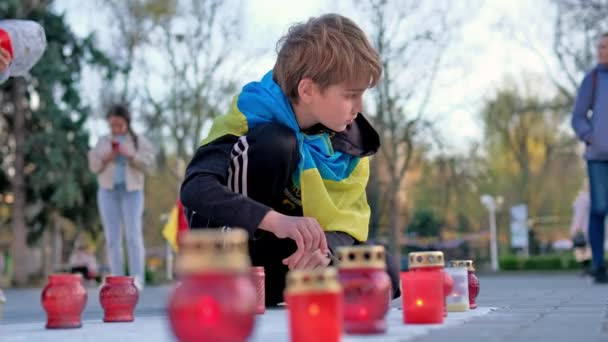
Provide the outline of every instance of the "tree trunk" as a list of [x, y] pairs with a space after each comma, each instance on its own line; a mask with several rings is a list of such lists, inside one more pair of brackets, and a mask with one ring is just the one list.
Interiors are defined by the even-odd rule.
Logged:
[[56, 272], [60, 270], [63, 265], [63, 259], [62, 255], [63, 249], [63, 239], [61, 227], [55, 219], [53, 224], [52, 239], [52, 249], [51, 256], [52, 254], [51, 271]]
[[24, 285], [27, 280], [27, 251], [26, 234], [27, 236], [25, 209], [26, 205], [26, 195], [24, 166], [25, 162], [25, 153], [24, 149], [26, 132], [25, 121], [26, 106], [25, 101], [25, 80], [22, 78], [12, 78], [12, 102], [14, 105], [14, 127], [13, 131], [15, 142], [14, 174], [12, 178], [12, 189], [14, 200], [11, 212], [11, 222], [13, 233], [12, 245], [11, 246], [14, 263], [14, 283], [17, 285]]
[[390, 209], [389, 213], [390, 221], [390, 239], [389, 250], [394, 257], [400, 268], [401, 260], [401, 240], [402, 236], [401, 231], [400, 207], [399, 204], [398, 187], [392, 186], [390, 192]]
[[51, 252], [52, 248], [51, 243], [51, 231], [45, 230], [43, 233], [41, 241], [43, 259], [41, 264], [42, 268], [40, 272], [45, 278], [52, 273], [52, 263]]

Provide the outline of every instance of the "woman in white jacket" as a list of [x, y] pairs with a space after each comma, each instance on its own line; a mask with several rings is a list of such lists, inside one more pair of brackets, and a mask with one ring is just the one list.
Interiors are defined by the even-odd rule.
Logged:
[[144, 174], [152, 165], [154, 161], [154, 154], [150, 143], [145, 137], [135, 134], [131, 127], [131, 117], [127, 107], [120, 105], [115, 105], [108, 112], [107, 119], [112, 133], [101, 137], [94, 148], [89, 153], [89, 167], [97, 176], [99, 185], [98, 196], [98, 204], [106, 241], [106, 248], [110, 264], [110, 272], [114, 275], [124, 275], [124, 263], [121, 226], [124, 226], [127, 244], [129, 272], [135, 279], [136, 286], [142, 290], [144, 282], [145, 253], [142, 229], [142, 220], [144, 205]]

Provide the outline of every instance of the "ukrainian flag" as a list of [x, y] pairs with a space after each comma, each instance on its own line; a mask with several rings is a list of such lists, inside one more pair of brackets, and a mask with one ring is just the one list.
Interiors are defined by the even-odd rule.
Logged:
[[370, 212], [365, 190], [369, 176], [369, 161], [367, 157], [361, 158], [333, 150], [329, 134], [325, 132], [309, 135], [301, 132], [288, 99], [283, 93], [280, 87], [272, 78], [272, 73], [268, 72], [260, 82], [253, 82], [244, 86], [240, 94], [234, 97], [229, 111], [215, 119], [208, 137], [202, 141], [202, 146], [228, 134], [238, 136], [246, 135], [249, 130], [260, 124], [272, 122], [279, 123], [292, 129], [296, 135], [299, 145], [300, 157], [298, 166], [292, 176], [294, 183], [301, 189], [303, 216], [316, 218], [325, 231], [341, 231], [349, 234], [359, 241], [367, 241]]

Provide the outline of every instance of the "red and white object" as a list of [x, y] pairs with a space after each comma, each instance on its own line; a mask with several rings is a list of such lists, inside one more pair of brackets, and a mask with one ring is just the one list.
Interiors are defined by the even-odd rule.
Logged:
[[41, 25], [33, 21], [9, 19], [10, 20], [0, 20], [0, 46], [9, 52], [12, 58], [12, 61], [7, 71], [0, 73], [0, 83], [4, 81], [11, 76], [25, 76], [31, 69], [41, 58], [46, 48], [47, 44], [45, 33]]

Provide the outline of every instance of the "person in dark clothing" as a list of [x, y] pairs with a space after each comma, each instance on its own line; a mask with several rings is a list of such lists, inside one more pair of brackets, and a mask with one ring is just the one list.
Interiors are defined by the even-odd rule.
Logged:
[[[180, 195], [191, 228], [240, 227], [250, 232], [249, 250], [253, 265], [265, 267], [266, 276], [266, 302], [270, 307], [282, 302], [287, 270], [325, 267], [331, 264], [336, 248], [366, 243], [370, 214], [365, 191], [369, 176], [369, 158], [380, 148], [379, 136], [362, 114], [364, 92], [377, 84], [382, 71], [379, 57], [359, 27], [349, 19], [339, 15], [329, 14], [293, 26], [281, 40], [275, 67], [260, 80], [247, 84], [235, 98], [228, 113], [215, 119], [210, 132], [188, 166]], [[387, 269], [393, 285], [393, 298], [400, 296], [398, 270], [393, 259], [387, 255]]]
[[595, 68], [586, 74], [578, 90], [572, 116], [572, 126], [578, 138], [586, 144], [585, 158], [587, 162], [587, 166], [589, 181], [589, 189], [591, 201], [588, 230], [588, 237], [592, 252], [592, 273], [596, 283], [608, 283], [608, 278], [604, 259], [605, 237], [605, 220], [608, 213], [608, 133], [608, 96], [604, 96], [608, 91], [608, 33], [603, 33], [599, 39], [598, 46], [598, 63]]

